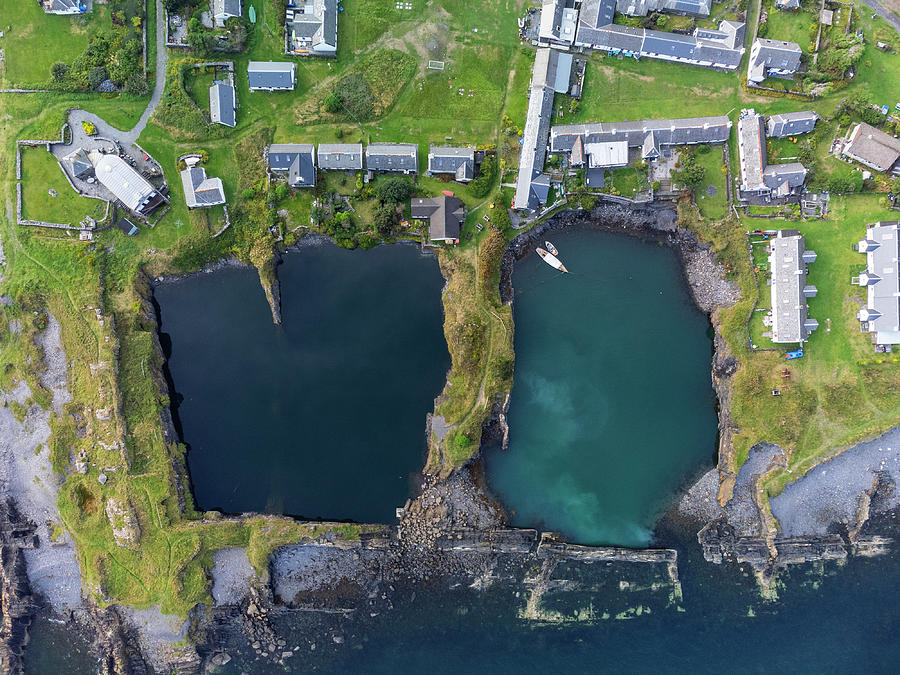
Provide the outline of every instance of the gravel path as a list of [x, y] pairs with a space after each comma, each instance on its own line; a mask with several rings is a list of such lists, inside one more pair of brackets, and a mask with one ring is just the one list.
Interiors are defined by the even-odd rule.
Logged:
[[[55, 523], [59, 522], [57, 499], [59, 480], [51, 466], [47, 442], [50, 436], [49, 418], [51, 413], [32, 404], [22, 424], [17, 421], [8, 407], [0, 407], [0, 489], [0, 495], [13, 499], [21, 513], [37, 525], [38, 547], [25, 551], [28, 574], [33, 590], [45, 597], [53, 609], [59, 613], [81, 605], [81, 577], [74, 546], [67, 534], [63, 533], [54, 541], [51, 536]], [[61, 406], [71, 398], [66, 388], [66, 362], [61, 343], [59, 323], [49, 314], [48, 327], [38, 339], [45, 352], [47, 370], [41, 377], [42, 383], [52, 391], [54, 409], [61, 412]], [[29, 388], [23, 381], [13, 391], [0, 394], [0, 400], [24, 403], [32, 395]]]
[[785, 488], [782, 494], [771, 500], [773, 513], [780, 522], [784, 536], [826, 534], [834, 523], [851, 526], [856, 523], [856, 514], [862, 494], [871, 489], [877, 475], [883, 483], [894, 484], [886, 493], [886, 497], [873, 504], [873, 509], [886, 510], [900, 505], [900, 492], [895, 488], [900, 479], [900, 428], [895, 428], [877, 439], [862, 443], [821, 464]]
[[226, 548], [216, 551], [213, 556], [214, 566], [211, 573], [212, 577], [212, 594], [215, 606], [239, 604], [248, 594], [250, 584], [256, 579], [256, 575], [247, 557], [246, 548]]
[[863, 0], [864, 3], [870, 7], [873, 11], [886, 20], [889, 24], [893, 26], [896, 31], [900, 34], [900, 18], [895, 14], [876, 0]]

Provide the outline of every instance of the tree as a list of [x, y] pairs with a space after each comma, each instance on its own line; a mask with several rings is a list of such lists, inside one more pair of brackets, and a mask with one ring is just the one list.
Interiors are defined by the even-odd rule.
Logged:
[[323, 104], [326, 112], [332, 113], [336, 113], [340, 112], [343, 106], [343, 102], [341, 96], [335, 91], [333, 91], [326, 96]]
[[276, 200], [280, 202], [286, 198], [288, 193], [288, 186], [284, 183], [279, 183], [275, 189], [275, 196]]
[[377, 195], [381, 201], [391, 203], [401, 203], [410, 198], [412, 191], [412, 184], [407, 180], [400, 177], [391, 177], [378, 183], [376, 190]]
[[97, 90], [100, 86], [108, 77], [108, 73], [105, 67], [101, 66], [96, 66], [91, 69], [88, 74], [88, 85], [91, 90]]
[[692, 191], [696, 190], [703, 182], [705, 178], [706, 169], [701, 165], [697, 164], [695, 154], [693, 149], [686, 149], [680, 153], [679, 160], [680, 168], [672, 173], [672, 178], [677, 182], [682, 184]]
[[241, 195], [243, 199], [247, 201], [252, 200], [255, 196], [255, 190], [252, 188], [247, 188], [242, 191]]
[[68, 73], [70, 68], [66, 63], [60, 62], [56, 62], [51, 66], [50, 70], [52, 78], [56, 81], [61, 81], [65, 78]]
[[657, 27], [661, 28], [665, 28], [668, 22], [668, 18], [665, 15], [661, 15], [657, 17], [656, 22]]
[[373, 218], [375, 226], [379, 233], [386, 236], [392, 233], [397, 222], [396, 215], [396, 209], [393, 205], [387, 204], [382, 204], [376, 207]]
[[313, 223], [318, 224], [325, 220], [326, 214], [325, 209], [318, 205], [314, 205], [311, 209], [310, 218]]

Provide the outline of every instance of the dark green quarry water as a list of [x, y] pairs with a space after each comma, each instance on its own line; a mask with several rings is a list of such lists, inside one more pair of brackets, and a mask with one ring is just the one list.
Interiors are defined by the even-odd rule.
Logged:
[[571, 274], [564, 275], [549, 267], [535, 253], [517, 262], [513, 274], [516, 366], [508, 416], [510, 439], [508, 450], [486, 452], [488, 484], [511, 513], [513, 524], [561, 531], [579, 543], [641, 547], [649, 544], [653, 525], [672, 501], [677, 491], [702, 468], [712, 468], [716, 447], [717, 422], [710, 376], [711, 342], [708, 321], [692, 302], [676, 253], [667, 247], [612, 233], [582, 229], [551, 233], [550, 237]]
[[170, 355], [167, 364], [178, 399], [176, 411], [182, 437], [189, 446], [188, 461], [196, 500], [202, 510], [216, 508], [229, 512], [262, 511], [293, 514], [310, 518], [349, 519], [366, 522], [390, 522], [410, 494], [411, 479], [424, 466], [426, 417], [443, 385], [450, 360], [442, 330], [441, 276], [436, 259], [406, 245], [382, 246], [370, 251], [348, 251], [323, 241], [288, 254], [280, 268], [283, 326], [275, 326], [255, 269], [228, 268], [158, 287], [155, 294]]

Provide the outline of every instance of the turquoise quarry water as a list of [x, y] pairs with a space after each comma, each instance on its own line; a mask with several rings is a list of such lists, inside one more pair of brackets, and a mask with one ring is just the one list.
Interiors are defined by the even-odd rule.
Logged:
[[158, 287], [155, 296], [160, 309], [161, 329], [170, 342], [169, 372], [179, 398], [176, 409], [183, 439], [190, 447], [188, 461], [196, 500], [202, 509], [220, 508], [228, 512], [259, 511], [286, 513], [312, 518], [349, 519], [366, 522], [392, 522], [410, 493], [410, 480], [424, 465], [426, 416], [442, 386], [450, 361], [442, 331], [441, 276], [436, 259], [406, 245], [382, 246], [370, 251], [350, 251], [323, 242], [289, 253], [280, 268], [283, 326], [275, 327], [255, 270], [229, 268]]
[[642, 547], [650, 543], [652, 527], [679, 489], [703, 467], [711, 468], [716, 448], [717, 421], [710, 377], [711, 343], [708, 320], [692, 303], [676, 253], [672, 249], [623, 235], [586, 229], [555, 232], [550, 236], [571, 274], [564, 275], [547, 266], [535, 253], [517, 262], [513, 274], [516, 366], [508, 418], [510, 433], [509, 450], [486, 453], [488, 484], [509, 511], [514, 525], [559, 530], [580, 543]]

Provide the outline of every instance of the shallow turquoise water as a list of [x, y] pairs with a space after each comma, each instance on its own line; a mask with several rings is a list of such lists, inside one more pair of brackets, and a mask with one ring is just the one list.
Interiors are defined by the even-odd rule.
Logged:
[[517, 262], [513, 273], [516, 367], [509, 411], [510, 439], [508, 450], [486, 453], [488, 484], [512, 514], [512, 524], [558, 530], [581, 543], [644, 547], [650, 542], [652, 526], [680, 488], [703, 467], [711, 467], [716, 449], [717, 420], [710, 376], [711, 344], [708, 319], [692, 304], [677, 255], [671, 248], [608, 232], [583, 229], [554, 233], [550, 236], [571, 274], [564, 275], [548, 267], [535, 253]]

